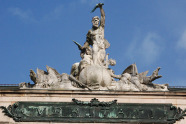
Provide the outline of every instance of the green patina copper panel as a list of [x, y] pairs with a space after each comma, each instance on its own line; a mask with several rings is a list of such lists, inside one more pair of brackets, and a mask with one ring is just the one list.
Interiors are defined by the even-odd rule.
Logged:
[[79, 101], [75, 99], [72, 99], [72, 102], [16, 102], [15, 104], [11, 105], [7, 108], [2, 106], [1, 107], [4, 111], [5, 115], [12, 117], [15, 121], [20, 122], [70, 122], [74, 123], [74, 122], [78, 123], [83, 122], [83, 123], [88, 122], [100, 122], [109, 123], [114, 122], [112, 123], [123, 122], [132, 122], [155, 123], [174, 123], [178, 120], [182, 119], [185, 115], [185, 111], [183, 111], [179, 108], [172, 106], [172, 104], [147, 104], [125, 103], [117, 103], [117, 100], [109, 102], [101, 102], [97, 100], [99, 99], [94, 98], [89, 102]]

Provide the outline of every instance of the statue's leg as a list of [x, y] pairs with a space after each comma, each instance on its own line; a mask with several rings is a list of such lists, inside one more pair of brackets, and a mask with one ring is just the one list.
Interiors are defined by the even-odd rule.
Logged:
[[104, 63], [105, 58], [106, 54], [105, 49], [100, 49], [99, 53], [100, 55], [99, 54], [100, 58], [99, 61], [100, 59], [100, 64], [103, 65]]
[[98, 62], [99, 58], [99, 49], [97, 45], [93, 45], [93, 50], [92, 54], [94, 55], [92, 55], [93, 59], [93, 63], [96, 65], [97, 65], [100, 63]]

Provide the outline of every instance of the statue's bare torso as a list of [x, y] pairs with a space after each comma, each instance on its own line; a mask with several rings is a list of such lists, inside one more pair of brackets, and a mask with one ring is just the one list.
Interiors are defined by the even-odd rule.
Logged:
[[96, 29], [97, 30], [92, 29], [89, 31], [90, 39], [91, 39], [93, 43], [92, 45], [92, 49], [93, 63], [96, 65], [103, 65], [104, 60], [105, 56], [105, 45], [104, 40], [105, 42], [104, 37], [104, 28], [100, 26], [100, 27]]

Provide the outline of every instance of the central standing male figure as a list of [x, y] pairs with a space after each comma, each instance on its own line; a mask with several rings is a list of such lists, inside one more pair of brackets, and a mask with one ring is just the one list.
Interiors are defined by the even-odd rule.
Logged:
[[104, 61], [106, 53], [105, 49], [109, 47], [110, 45], [108, 41], [104, 38], [104, 34], [105, 20], [105, 13], [102, 7], [102, 6], [104, 4], [100, 3], [95, 6], [100, 8], [101, 16], [101, 22], [98, 16], [93, 17], [92, 20], [92, 29], [89, 30], [87, 34], [86, 42], [84, 44], [83, 48], [88, 48], [89, 45], [93, 46], [92, 47], [92, 54], [93, 64], [102, 66], [104, 65]]

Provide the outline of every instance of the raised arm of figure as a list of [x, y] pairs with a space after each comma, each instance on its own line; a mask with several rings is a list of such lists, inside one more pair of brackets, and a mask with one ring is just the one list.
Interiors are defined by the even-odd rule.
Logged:
[[104, 4], [105, 3], [100, 3], [96, 4], [96, 6], [94, 8], [91, 12], [93, 12], [98, 8], [100, 8], [101, 15], [101, 19], [100, 26], [104, 27], [105, 25], [105, 13], [102, 7]]
[[102, 26], [104, 29], [105, 25], [105, 13], [102, 6], [105, 4], [102, 3], [97, 4], [99, 5], [100, 10], [101, 14], [101, 17], [100, 26]]

